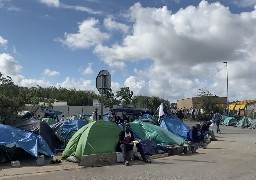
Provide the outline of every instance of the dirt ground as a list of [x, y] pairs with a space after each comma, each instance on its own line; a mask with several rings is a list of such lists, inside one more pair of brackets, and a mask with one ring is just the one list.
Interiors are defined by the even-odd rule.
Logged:
[[[225, 180], [223, 179], [233, 180], [237, 179], [242, 180], [256, 180], [256, 140], [255, 138], [256, 130], [236, 128], [234, 127], [225, 127], [221, 126], [222, 134], [217, 134], [218, 141], [211, 142], [207, 149], [199, 149], [197, 154], [176, 155], [153, 160], [151, 164], [145, 164], [139, 161], [132, 162], [130, 166], [127, 167], [122, 164], [118, 164], [111, 166], [88, 168], [81, 167], [74, 163], [67, 162], [63, 161], [62, 164], [41, 166], [34, 166], [35, 162], [25, 164], [18, 168], [12, 168], [8, 165], [0, 166], [0, 179], [20, 179], [18, 180], [34, 179], [38, 180], [45, 179], [50, 179], [59, 180], [70, 179], [74, 180], [83, 179], [107, 179], [111, 180], [116, 179], [152, 179], [195, 180]], [[217, 127], [213, 127], [214, 131]]]

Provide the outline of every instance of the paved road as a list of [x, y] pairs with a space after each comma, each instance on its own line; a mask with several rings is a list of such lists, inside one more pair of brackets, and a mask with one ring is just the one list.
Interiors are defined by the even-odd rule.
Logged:
[[256, 130], [244, 129], [229, 127], [222, 127], [222, 134], [216, 136], [220, 140], [218, 141], [212, 142], [207, 149], [199, 149], [198, 153], [191, 155], [169, 156], [169, 157], [153, 160], [152, 164], [146, 164], [136, 161], [132, 163], [132, 166], [127, 167], [122, 164], [111, 166], [91, 168], [82, 168], [74, 165], [73, 168], [66, 168], [67, 170], [60, 169], [52, 172], [42, 172], [38, 174], [30, 173], [22, 176], [18, 175], [5, 177], [9, 179], [17, 179], [21, 180], [32, 179], [40, 180], [44, 179], [65, 180], [69, 180], [88, 179], [93, 180], [104, 179], [108, 180], [131, 179], [131, 180], [138, 179], [156, 179], [163, 180], [161, 179], [176, 180], [222, 180], [226, 179], [231, 180], [237, 179], [246, 180], [256, 180], [256, 138], [255, 140]]

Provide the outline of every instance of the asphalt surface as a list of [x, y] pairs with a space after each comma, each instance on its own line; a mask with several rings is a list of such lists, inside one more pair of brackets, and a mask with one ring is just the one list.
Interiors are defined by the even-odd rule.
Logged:
[[[60, 168], [55, 171], [46, 171], [34, 172], [23, 174], [15, 175], [15, 173], [7, 175], [2, 175], [0, 170], [0, 179], [14, 179], [25, 180], [30, 179], [41, 180], [45, 179], [64, 180], [81, 180], [85, 179], [96, 180], [100, 179], [113, 180], [123, 180], [128, 179], [133, 180], [138, 179], [181, 180], [222, 180], [226, 179], [231, 180], [256, 180], [256, 140], [255, 138], [256, 130], [236, 128], [234, 127], [221, 127], [222, 134], [216, 134], [218, 141], [211, 142], [206, 149], [199, 149], [196, 154], [177, 155], [153, 160], [151, 164], [147, 164], [137, 161], [132, 162], [130, 166], [127, 167], [122, 164], [119, 164], [111, 166], [88, 168], [80, 167], [74, 164], [67, 168]], [[212, 128], [216, 131], [216, 126]], [[14, 167], [12, 171], [16, 171]]]

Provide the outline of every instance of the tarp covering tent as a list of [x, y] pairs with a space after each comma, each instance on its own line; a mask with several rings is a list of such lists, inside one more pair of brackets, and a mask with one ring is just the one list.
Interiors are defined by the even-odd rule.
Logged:
[[0, 139], [0, 146], [4, 147], [13, 148], [21, 148], [31, 155], [38, 158], [38, 154], [41, 153], [48, 156], [54, 156], [54, 155], [50, 148], [44, 139], [40, 136], [30, 132], [24, 131], [20, 129], [16, 128], [6, 125], [0, 124], [0, 130], [1, 134]]
[[226, 117], [228, 118], [224, 119], [223, 125], [229, 126], [233, 126], [234, 125], [238, 122], [237, 119], [236, 119], [233, 117]]
[[162, 128], [167, 130], [178, 136], [182, 137], [183, 139], [187, 140], [189, 139], [189, 135], [190, 127], [185, 124], [178, 118], [174, 116], [167, 116], [165, 117], [164, 117], [160, 125], [161, 128], [162, 126]]
[[37, 119], [33, 117], [32, 117], [28, 119], [22, 119], [16, 122], [14, 122], [16, 123], [12, 126], [23, 130], [31, 131], [32, 132], [39, 129], [40, 127], [40, 120]]
[[119, 133], [121, 132], [121, 128], [115, 124], [107, 121], [96, 121], [88, 124], [83, 127], [76, 132], [72, 137], [68, 143], [63, 153], [62, 152], [62, 157], [65, 158], [71, 156], [71, 155], [77, 157], [75, 158], [81, 159], [81, 157], [85, 155], [96, 154], [115, 152], [116, 148], [119, 138]]
[[52, 151], [54, 152], [57, 150], [55, 149], [60, 149], [63, 143], [61, 141], [56, 135], [50, 126], [45, 122], [40, 122], [40, 126], [39, 130], [34, 133], [37, 134], [38, 134], [43, 137], [43, 138], [47, 143]]
[[238, 111], [240, 110], [244, 110], [246, 106], [246, 104], [237, 104], [234, 109]]
[[238, 127], [245, 128], [250, 126], [251, 124], [252, 119], [251, 121], [251, 119], [247, 117], [243, 117], [236, 125], [236, 127]]
[[159, 126], [154, 125], [149, 123], [145, 123], [140, 121], [135, 121], [131, 123], [131, 127], [132, 129], [140, 139], [145, 140], [149, 140], [154, 142], [158, 144], [165, 145], [181, 145], [185, 143], [185, 141], [183, 138], [179, 137], [172, 133], [164, 129]]
[[48, 123], [41, 121], [32, 117], [32, 118], [25, 120], [19, 121], [12, 126], [26, 131], [33, 132], [38, 135], [41, 135], [43, 138], [47, 143], [52, 151], [56, 151], [55, 150], [60, 148], [62, 144], [60, 140], [54, 133], [54, 132]]
[[70, 136], [76, 133], [74, 132], [76, 132], [80, 129], [87, 124], [87, 121], [81, 120], [70, 120], [68, 121], [60, 122], [55, 125], [57, 126], [53, 128], [54, 130], [54, 132], [57, 136], [63, 143], [67, 141], [73, 136]]

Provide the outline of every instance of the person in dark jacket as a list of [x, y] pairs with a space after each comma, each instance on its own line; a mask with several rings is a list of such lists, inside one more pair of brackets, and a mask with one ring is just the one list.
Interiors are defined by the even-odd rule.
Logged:
[[216, 140], [213, 130], [210, 129], [210, 127], [213, 122], [211, 121], [207, 121], [203, 123], [201, 127], [201, 131], [200, 129], [202, 135], [205, 137], [207, 135], [211, 137], [210, 140], [214, 141], [215, 140]]
[[221, 133], [219, 126], [222, 119], [222, 116], [217, 110], [213, 117], [214, 122], [215, 121], [217, 128], [217, 133]]
[[[129, 164], [129, 162], [128, 153], [133, 150], [134, 142], [135, 144], [135, 139], [132, 132], [130, 128], [130, 124], [128, 123], [125, 124], [125, 129], [122, 131], [121, 131], [119, 135], [119, 139], [120, 147], [124, 156], [125, 165], [128, 166]], [[151, 163], [151, 161], [146, 158], [144, 151], [141, 144], [137, 141], [136, 144], [136, 146], [141, 155], [142, 158], [144, 162]]]
[[192, 126], [191, 131], [191, 142], [194, 143], [199, 143], [200, 141], [200, 136], [199, 129], [198, 125], [194, 125], [196, 126]]

